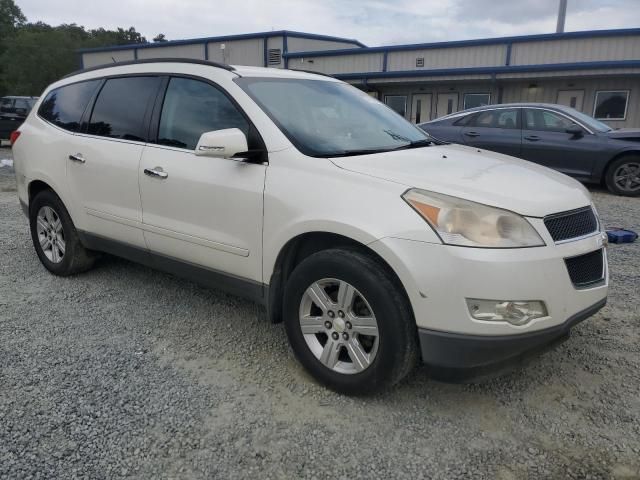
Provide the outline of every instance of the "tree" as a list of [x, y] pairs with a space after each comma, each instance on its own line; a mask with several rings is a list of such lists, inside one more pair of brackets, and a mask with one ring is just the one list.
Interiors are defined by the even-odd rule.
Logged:
[[[13, 32], [6, 36], [2, 42], [4, 52], [0, 51], [0, 95], [8, 94], [17, 95], [39, 95], [48, 84], [71, 72], [80, 68], [78, 49], [113, 45], [147, 43], [146, 39], [131, 26], [127, 29], [107, 30], [103, 28], [88, 30], [75, 24], [65, 24], [53, 27], [42, 22], [21, 24], [19, 17]], [[12, 0], [0, 0], [2, 2]]]
[[27, 20], [20, 9], [13, 0], [0, 0], [0, 42], [3, 37], [10, 35], [15, 29], [25, 24]]
[[155, 37], [153, 38], [153, 42], [156, 43], [167, 42], [167, 40], [165, 34], [161, 33], [160, 33]]

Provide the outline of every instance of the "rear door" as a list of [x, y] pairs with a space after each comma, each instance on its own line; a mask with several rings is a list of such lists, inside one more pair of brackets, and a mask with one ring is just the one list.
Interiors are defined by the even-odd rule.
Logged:
[[[554, 111], [538, 108], [526, 108], [524, 112], [522, 136], [522, 156], [527, 160], [555, 169], [572, 176], [583, 179], [589, 179], [595, 163], [602, 155], [605, 145], [598, 137], [576, 123], [569, 117]], [[582, 131], [581, 135], [568, 134], [566, 129], [580, 127]]]
[[519, 108], [501, 108], [478, 112], [468, 119], [462, 129], [462, 138], [467, 145], [489, 150], [517, 157], [521, 156], [521, 113]]
[[[176, 259], [229, 275], [261, 283], [263, 198], [266, 164], [244, 162], [239, 160], [198, 156], [193, 152], [202, 133], [229, 128], [238, 128], [247, 134], [249, 149], [264, 149], [264, 145], [253, 126], [241, 110], [221, 88], [206, 80], [176, 76], [170, 79], [164, 96], [157, 101], [157, 134], [154, 143], [147, 146], [143, 154], [138, 173], [142, 203], [144, 236], [151, 251], [167, 257], [167, 262]], [[162, 177], [151, 174], [162, 170]]]
[[148, 124], [154, 99], [160, 84], [160, 78], [156, 76], [124, 76], [105, 79], [91, 110], [87, 114], [88, 122], [81, 127], [81, 133], [77, 134], [75, 144], [68, 147], [67, 176], [71, 194], [75, 196], [75, 204], [82, 204], [87, 229], [90, 233], [141, 248], [146, 248], [141, 228], [142, 215], [138, 179], [138, 168], [148, 133]]

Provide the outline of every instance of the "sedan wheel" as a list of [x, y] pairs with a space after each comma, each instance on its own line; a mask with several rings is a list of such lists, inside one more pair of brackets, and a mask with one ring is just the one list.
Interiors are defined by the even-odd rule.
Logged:
[[307, 288], [300, 303], [299, 320], [304, 339], [314, 356], [328, 368], [338, 373], [347, 374], [359, 373], [368, 368], [376, 357], [379, 341], [378, 325], [371, 306], [362, 294], [350, 284], [345, 281], [328, 278], [315, 282]]
[[613, 176], [613, 180], [618, 189], [625, 193], [632, 194], [640, 191], [640, 162], [630, 161], [617, 167], [614, 171]]

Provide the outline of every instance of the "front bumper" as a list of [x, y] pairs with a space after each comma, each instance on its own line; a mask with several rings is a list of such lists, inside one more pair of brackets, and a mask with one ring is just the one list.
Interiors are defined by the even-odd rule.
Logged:
[[494, 336], [488, 336], [457, 334], [424, 329], [418, 329], [422, 357], [423, 361], [433, 367], [448, 369], [472, 369], [476, 370], [486, 367], [494, 368], [503, 364], [515, 364], [533, 354], [537, 353], [558, 342], [568, 338], [572, 327], [598, 312], [606, 303], [606, 298], [573, 315], [563, 323], [546, 329], [514, 335]]

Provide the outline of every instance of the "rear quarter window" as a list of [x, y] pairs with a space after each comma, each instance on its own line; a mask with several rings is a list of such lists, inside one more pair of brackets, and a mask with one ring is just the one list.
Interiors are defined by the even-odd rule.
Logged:
[[102, 80], [90, 80], [92, 81], [81, 82], [61, 87], [49, 92], [38, 109], [38, 115], [45, 120], [63, 129], [74, 132], [78, 130], [81, 118], [90, 100], [101, 81]]

